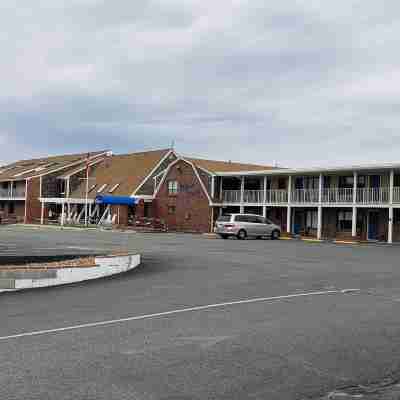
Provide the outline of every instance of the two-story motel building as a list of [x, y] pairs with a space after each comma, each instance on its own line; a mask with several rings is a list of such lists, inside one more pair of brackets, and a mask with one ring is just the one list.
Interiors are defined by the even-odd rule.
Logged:
[[[282, 227], [287, 234], [308, 236], [320, 239], [349, 239], [392, 242], [400, 240], [400, 164], [365, 165], [327, 168], [288, 169], [259, 165], [190, 158], [179, 155], [172, 149], [159, 150], [119, 155], [106, 151], [87, 154], [57, 156], [43, 159], [21, 161], [0, 168], [0, 216], [3, 220], [12, 219], [27, 223], [44, 223], [52, 219], [61, 223], [78, 224], [85, 220], [85, 215], [96, 216], [99, 223], [106, 221], [112, 224], [126, 226], [137, 217], [162, 219], [169, 230], [199, 232], [212, 232], [215, 221], [221, 214], [234, 212], [255, 213], [266, 216]], [[100, 196], [134, 198], [134, 205], [108, 206], [96, 204], [96, 198]], [[86, 165], [90, 165], [90, 174], [86, 180]]]
[[218, 201], [219, 213], [230, 213], [235, 212], [256, 213], [270, 218], [281, 225], [287, 233], [314, 237], [319, 239], [334, 238], [393, 242], [400, 239], [400, 164], [382, 164], [345, 167], [301, 169], [275, 169], [264, 171], [257, 171], [219, 173], [216, 178], [217, 186], [216, 197]]

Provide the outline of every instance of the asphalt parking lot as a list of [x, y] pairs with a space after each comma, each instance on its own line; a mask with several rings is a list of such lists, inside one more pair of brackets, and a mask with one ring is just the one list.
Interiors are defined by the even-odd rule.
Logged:
[[[194, 235], [118, 233], [9, 227], [0, 229], [0, 255], [88, 253], [128, 250], [143, 253], [143, 264], [132, 272], [108, 279], [56, 288], [0, 294], [0, 399], [175, 399], [306, 399], [343, 398], [346, 392], [369, 399], [395, 399], [400, 372], [400, 246], [357, 246], [265, 240], [256, 241], [216, 240]], [[176, 312], [198, 306], [205, 308]], [[344, 289], [359, 289], [353, 292], [340, 292]], [[64, 327], [69, 329], [59, 332], [53, 330]], [[7, 338], [22, 333], [20, 338]], [[33, 332], [43, 332], [35, 336], [29, 336]]]

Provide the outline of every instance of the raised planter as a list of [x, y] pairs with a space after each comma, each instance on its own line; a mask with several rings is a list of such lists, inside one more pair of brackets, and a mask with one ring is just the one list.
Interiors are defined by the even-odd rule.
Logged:
[[19, 270], [5, 270], [1, 272], [0, 279], [0, 291], [5, 290], [16, 290], [45, 287], [56, 286], [96, 279], [114, 275], [129, 271], [140, 265], [142, 257], [138, 254], [127, 254], [125, 255], [95, 256], [95, 266], [89, 267], [57, 268], [50, 271], [44, 271], [35, 269]]

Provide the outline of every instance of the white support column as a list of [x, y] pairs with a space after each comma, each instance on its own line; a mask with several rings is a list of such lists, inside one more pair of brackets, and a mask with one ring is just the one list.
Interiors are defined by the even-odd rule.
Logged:
[[241, 178], [241, 185], [240, 202], [240, 213], [244, 213], [244, 190], [245, 178], [243, 175]]
[[44, 223], [44, 203], [42, 200], [41, 207], [41, 225], [45, 224]]
[[388, 231], [388, 243], [393, 243], [393, 208], [391, 205], [389, 208]]
[[358, 207], [354, 206], [352, 208], [352, 236], [353, 238], [357, 236], [357, 208]]
[[221, 199], [222, 202], [223, 200], [223, 178], [221, 175], [220, 180], [220, 188], [219, 195]]
[[357, 202], [357, 185], [358, 175], [356, 171], [354, 171], [353, 174], [353, 204], [355, 205]]
[[322, 199], [323, 183], [323, 176], [321, 173], [319, 176], [319, 194], [318, 198], [319, 200], [318, 199], [320, 206], [322, 203]]
[[290, 174], [288, 177], [288, 204], [290, 204], [292, 199], [291, 200], [292, 188], [292, 177]]
[[65, 206], [64, 201], [61, 205], [62, 209], [61, 218], [61, 226], [64, 226], [65, 214]]
[[388, 228], [388, 243], [393, 243], [393, 216], [394, 212], [393, 208], [394, 192], [394, 172], [393, 168], [390, 172], [389, 193], [389, 201], [390, 205], [389, 209]]
[[[70, 179], [68, 176], [66, 184], [66, 190], [65, 197], [68, 198], [70, 197]], [[70, 219], [71, 209], [71, 205], [69, 201], [68, 200], [67, 207], [67, 217], [69, 221]]]
[[321, 204], [318, 208], [318, 214], [317, 237], [318, 240], [321, 240], [322, 236], [322, 208]]
[[[263, 203], [266, 204], [267, 200], [267, 186], [268, 180], [267, 176], [264, 176], [263, 189]], [[265, 215], [264, 216], [265, 218]]]
[[214, 199], [215, 195], [215, 178], [214, 174], [211, 178], [211, 198]]
[[389, 203], [392, 204], [393, 204], [394, 196], [394, 170], [391, 170], [390, 173], [389, 190]]
[[286, 228], [287, 233], [291, 233], [291, 206], [287, 206], [287, 220], [286, 227], [287, 229]]
[[264, 204], [263, 209], [263, 217], [266, 218], [267, 212], [267, 208]]
[[11, 199], [12, 197], [13, 199], [13, 189], [14, 183], [12, 180], [9, 184], [10, 186], [9, 191]]

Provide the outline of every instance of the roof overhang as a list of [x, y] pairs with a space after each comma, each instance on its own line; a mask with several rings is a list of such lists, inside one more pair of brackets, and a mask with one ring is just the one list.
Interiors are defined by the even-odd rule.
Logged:
[[253, 171], [220, 172], [215, 172], [215, 175], [220, 176], [234, 176], [277, 175], [288, 175], [311, 174], [322, 174], [333, 173], [331, 174], [356, 171], [359, 172], [369, 172], [387, 170], [400, 170], [400, 163], [383, 163], [381, 164], [374, 164], [352, 165], [347, 166], [325, 167], [299, 168], [283, 169], [276, 169]]

